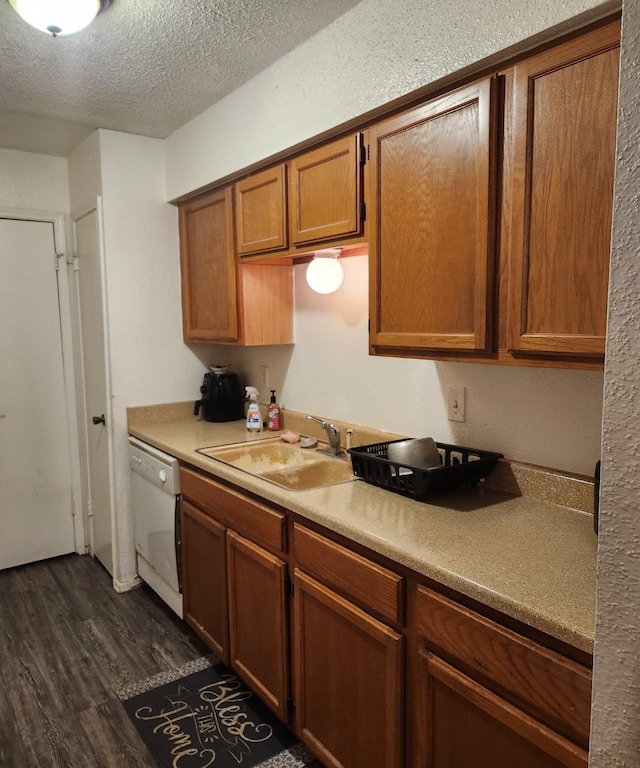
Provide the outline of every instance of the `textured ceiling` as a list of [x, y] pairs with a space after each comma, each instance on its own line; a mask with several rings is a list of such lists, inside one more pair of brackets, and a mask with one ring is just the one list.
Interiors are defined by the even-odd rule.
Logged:
[[360, 0], [117, 0], [85, 30], [73, 35], [54, 39], [22, 22], [6, 0], [0, 0], [0, 147], [67, 156], [77, 144], [98, 127], [163, 138], [310, 37], [357, 4]]

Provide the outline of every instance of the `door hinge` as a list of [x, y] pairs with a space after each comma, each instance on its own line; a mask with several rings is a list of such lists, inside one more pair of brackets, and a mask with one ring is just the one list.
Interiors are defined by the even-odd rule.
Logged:
[[59, 268], [60, 260], [65, 257], [65, 253], [55, 253], [54, 256], [55, 270], [59, 272]]
[[79, 261], [77, 253], [74, 253], [72, 259], [71, 264], [72, 262], [74, 272], [78, 272], [79, 270]]
[[364, 221], [366, 218], [366, 203], [363, 201], [361, 201], [360, 206], [360, 220]]

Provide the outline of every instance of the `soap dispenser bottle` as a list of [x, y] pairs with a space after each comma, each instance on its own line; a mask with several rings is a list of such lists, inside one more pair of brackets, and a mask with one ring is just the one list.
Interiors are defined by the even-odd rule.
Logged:
[[249, 432], [261, 432], [263, 427], [261, 414], [258, 402], [257, 403], [258, 391], [255, 387], [249, 386], [245, 387], [247, 396], [249, 399], [249, 405], [247, 415], [246, 425]]
[[268, 429], [270, 431], [277, 431], [282, 428], [281, 421], [281, 414], [280, 407], [276, 401], [275, 390], [271, 390], [271, 394], [270, 403], [268, 407], [267, 419]]

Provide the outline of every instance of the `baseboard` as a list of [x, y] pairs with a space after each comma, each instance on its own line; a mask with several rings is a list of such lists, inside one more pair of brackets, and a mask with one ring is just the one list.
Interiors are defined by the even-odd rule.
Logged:
[[139, 587], [143, 582], [139, 576], [136, 576], [126, 581], [120, 581], [113, 578], [113, 584], [114, 590], [118, 593], [124, 593], [132, 590]]

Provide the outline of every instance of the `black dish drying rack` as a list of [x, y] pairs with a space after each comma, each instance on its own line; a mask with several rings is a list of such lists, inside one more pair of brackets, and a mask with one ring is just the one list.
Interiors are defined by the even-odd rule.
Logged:
[[390, 443], [399, 441], [389, 441], [349, 449], [355, 475], [367, 482], [393, 492], [407, 496], [416, 500], [423, 501], [430, 494], [467, 484], [474, 485], [489, 475], [503, 454], [479, 450], [467, 447], [436, 442], [441, 461], [441, 466], [421, 468], [390, 460], [387, 455]]

